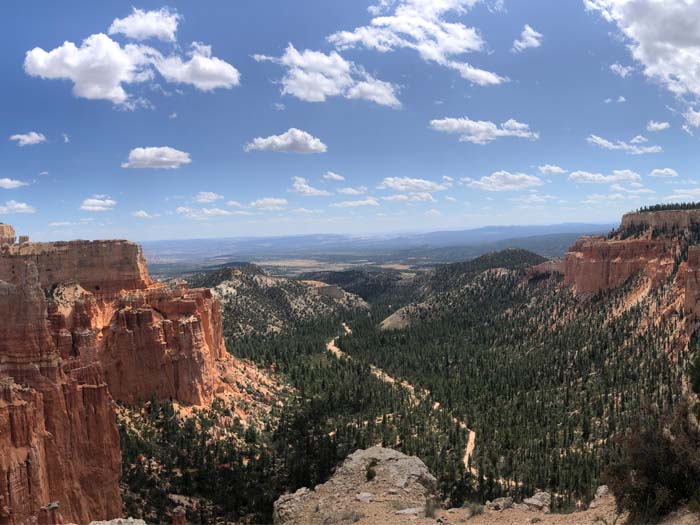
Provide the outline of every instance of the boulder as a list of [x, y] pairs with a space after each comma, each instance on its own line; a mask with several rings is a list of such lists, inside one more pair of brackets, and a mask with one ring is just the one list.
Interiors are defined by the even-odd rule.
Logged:
[[540, 491], [535, 493], [532, 497], [524, 499], [523, 502], [530, 510], [540, 511], [545, 512], [549, 512], [550, 507], [551, 503], [551, 496], [548, 492], [544, 492]]
[[502, 498], [497, 498], [492, 501], [486, 501], [486, 507], [491, 510], [499, 511], [507, 509], [513, 506], [513, 497], [500, 497]]

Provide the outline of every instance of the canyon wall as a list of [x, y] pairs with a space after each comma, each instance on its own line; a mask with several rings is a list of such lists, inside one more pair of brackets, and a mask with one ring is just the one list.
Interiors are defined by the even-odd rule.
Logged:
[[119, 485], [122, 461], [113, 401], [132, 403], [153, 398], [171, 399], [182, 404], [201, 405], [209, 403], [218, 394], [227, 394], [250, 370], [227, 353], [223, 343], [220, 305], [207, 289], [169, 288], [150, 279], [140, 247], [128, 241], [82, 241], [46, 243], [15, 242], [14, 229], [0, 224], [0, 363], [0, 525], [24, 524], [47, 516], [77, 523], [120, 517], [122, 512]]
[[659, 283], [673, 271], [675, 244], [672, 239], [643, 239], [609, 240], [602, 237], [581, 237], [566, 254], [564, 261], [564, 282], [573, 285], [577, 293], [594, 293], [619, 286], [632, 276], [641, 271], [655, 284]]
[[632, 212], [623, 215], [621, 222], [621, 229], [636, 227], [652, 228], [659, 231], [665, 231], [670, 232], [690, 228], [691, 226], [700, 224], [700, 209], [693, 209], [689, 210], [667, 210], [643, 212]]

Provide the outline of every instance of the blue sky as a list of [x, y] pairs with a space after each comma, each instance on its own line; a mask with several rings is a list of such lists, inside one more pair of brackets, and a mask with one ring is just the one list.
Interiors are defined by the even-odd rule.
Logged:
[[529, 0], [388, 0], [378, 3], [316, 1], [286, 2], [207, 2], [205, 10], [196, 2], [3, 2], [1, 6], [4, 89], [0, 105], [0, 220], [38, 240], [118, 237], [136, 240], [308, 233], [374, 233], [479, 227], [484, 225], [616, 221], [623, 212], [651, 202], [700, 200], [700, 178], [697, 174], [700, 77], [700, 6], [685, 0]]

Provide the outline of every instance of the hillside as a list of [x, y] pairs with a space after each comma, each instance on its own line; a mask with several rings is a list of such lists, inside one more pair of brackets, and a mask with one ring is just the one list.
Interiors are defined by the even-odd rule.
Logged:
[[212, 271], [199, 273], [185, 277], [186, 282], [191, 286], [210, 288], [222, 305], [224, 320], [224, 332], [227, 337], [238, 337], [289, 331], [292, 327], [324, 317], [337, 316], [359, 309], [367, 309], [367, 304], [361, 298], [334, 285], [328, 285], [317, 280], [302, 280], [271, 275], [252, 263]]

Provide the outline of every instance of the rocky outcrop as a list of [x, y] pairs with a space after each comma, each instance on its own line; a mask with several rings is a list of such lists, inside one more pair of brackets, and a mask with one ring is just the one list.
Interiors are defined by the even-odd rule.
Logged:
[[402, 521], [401, 515], [417, 515], [423, 513], [427, 501], [436, 497], [437, 482], [421, 460], [390, 449], [379, 447], [359, 450], [351, 454], [328, 481], [312, 490], [305, 488], [281, 497], [275, 502], [273, 518], [277, 525], [337, 523], [344, 521], [364, 524], [387, 523], [398, 523]]
[[59, 283], [76, 282], [88, 291], [102, 294], [117, 293], [122, 290], [146, 289], [152, 282], [147, 272], [146, 265], [140, 246], [128, 241], [71, 241], [65, 242], [16, 244], [2, 247], [0, 254], [0, 279], [5, 280], [14, 273], [16, 265], [29, 261], [36, 265], [42, 287], [47, 288]]
[[59, 502], [61, 516], [82, 523], [94, 518], [112, 517], [121, 513], [121, 500], [118, 484], [120, 472], [120, 447], [112, 401], [98, 366], [77, 361], [62, 361], [50, 333], [46, 305], [36, 267], [33, 263], [24, 261], [14, 266], [15, 272], [10, 281], [0, 282], [0, 367], [0, 489], [0, 524], [23, 524], [36, 517], [48, 518], [58, 513], [56, 508], [47, 509], [46, 505], [54, 501]]
[[657, 284], [672, 273], [674, 265], [674, 255], [677, 244], [671, 239], [644, 239], [608, 240], [602, 237], [581, 237], [566, 255], [564, 262], [564, 283], [573, 285], [578, 294], [594, 293], [619, 286], [638, 272], [643, 271], [653, 284]]
[[223, 345], [220, 304], [209, 290], [167, 286], [150, 280], [140, 246], [127, 241], [81, 241], [50, 243], [14, 243], [14, 230], [3, 224], [0, 235], [9, 241], [0, 245], [0, 383], [0, 525], [13, 525], [36, 521], [49, 523], [72, 522], [81, 523], [120, 517], [122, 510], [119, 488], [121, 454], [113, 399], [130, 404], [156, 397], [190, 405], [208, 404], [217, 394], [241, 394], [242, 384], [249, 389], [254, 370], [230, 356]]
[[688, 210], [669, 210], [638, 212], [632, 212], [623, 215], [620, 228], [624, 230], [631, 228], [650, 228], [660, 232], [671, 233], [680, 230], [690, 228], [695, 225], [700, 225], [700, 209], [692, 209]]
[[15, 231], [13, 227], [9, 225], [0, 223], [0, 246], [8, 244], [14, 244], [16, 240], [16, 235]]

